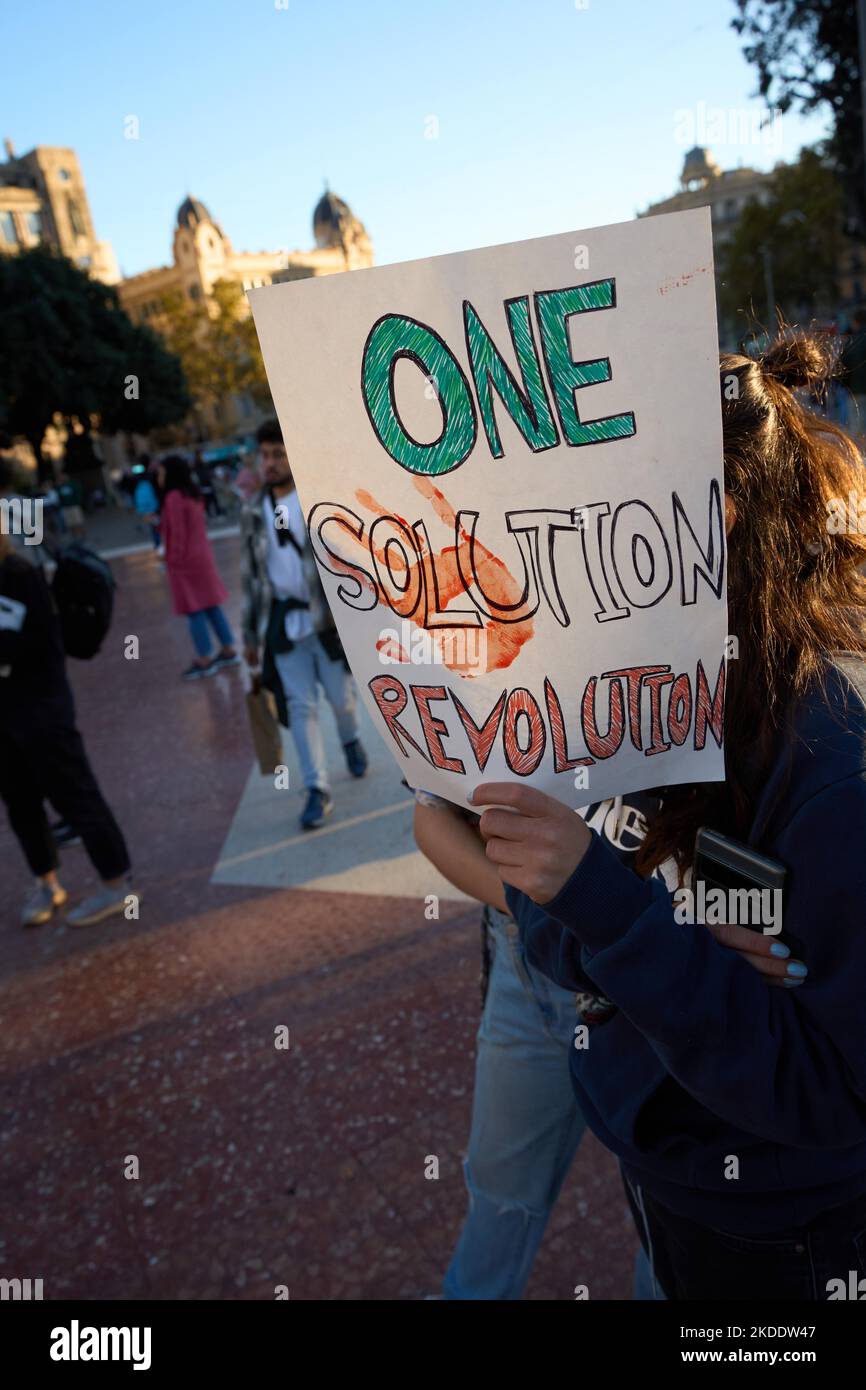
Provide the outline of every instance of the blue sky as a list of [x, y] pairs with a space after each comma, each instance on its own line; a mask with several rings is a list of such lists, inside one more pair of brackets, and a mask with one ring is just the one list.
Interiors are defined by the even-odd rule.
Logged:
[[[3, 21], [5, 134], [21, 152], [37, 144], [73, 146], [80, 156], [98, 235], [111, 241], [126, 275], [169, 262], [175, 210], [187, 191], [204, 200], [239, 251], [311, 246], [310, 217], [326, 179], [364, 221], [383, 263], [623, 220], [675, 189], [683, 159], [683, 111], [720, 121], [719, 112], [762, 109], [751, 96], [757, 84], [730, 26], [733, 0], [597, 0], [483, 0], [329, 0], [210, 0], [42, 0], [6, 9]], [[728, 142], [713, 151], [724, 168], [740, 163], [768, 167], [824, 134], [824, 121], [789, 115], [781, 123], [781, 144]], [[138, 116], [140, 139], [124, 139], [124, 120]]]

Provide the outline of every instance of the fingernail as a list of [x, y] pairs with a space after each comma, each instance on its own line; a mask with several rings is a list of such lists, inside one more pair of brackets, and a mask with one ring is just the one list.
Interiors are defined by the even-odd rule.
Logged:
[[787, 978], [782, 980], [783, 987], [792, 988], [800, 987], [805, 982], [801, 979], [791, 979]]
[[790, 963], [787, 967], [787, 972], [788, 976], [803, 979], [808, 975], [808, 968], [803, 963], [795, 961]]
[[790, 949], [782, 943], [778, 942], [774, 942], [771, 946], [770, 950], [770, 954], [776, 957], [783, 958], [787, 958], [790, 954]]

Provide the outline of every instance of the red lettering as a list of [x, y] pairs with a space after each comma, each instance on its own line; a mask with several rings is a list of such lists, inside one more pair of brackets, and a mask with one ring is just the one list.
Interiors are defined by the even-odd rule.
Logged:
[[545, 698], [551, 729], [554, 754], [554, 769], [556, 773], [561, 773], [579, 766], [592, 766], [596, 760], [590, 757], [578, 758], [568, 758], [567, 739], [560, 701], [549, 678], [545, 676], [544, 687]]
[[476, 725], [472, 718], [453, 691], [449, 691], [451, 697], [473, 751], [479, 770], [483, 772], [487, 764], [503, 713], [506, 697], [506, 691], [502, 692], [490, 714], [481, 726]]
[[696, 682], [694, 747], [698, 752], [704, 748], [708, 726], [717, 744], [721, 748], [723, 743], [724, 697], [726, 669], [724, 657], [721, 662], [714, 695], [710, 698], [708, 682], [702, 663], [698, 661]]
[[639, 751], [643, 751], [640, 722], [641, 692], [641, 684], [644, 677], [653, 674], [670, 671], [670, 665], [654, 665], [652, 666], [641, 666], [602, 673], [602, 679], [625, 677], [628, 685], [628, 701], [630, 736], [634, 747]]
[[645, 750], [645, 756], [651, 756], [658, 753], [668, 751], [671, 743], [664, 742], [661, 722], [660, 705], [660, 693], [661, 687], [673, 681], [672, 673], [648, 676], [644, 684], [650, 689], [651, 735], [651, 746]]
[[[546, 732], [543, 719], [537, 702], [530, 692], [522, 687], [511, 692], [506, 703], [503, 735], [503, 741], [506, 761], [510, 770], [520, 776], [526, 776], [535, 771], [543, 755], [546, 743]], [[529, 742], [525, 749], [520, 746], [517, 732], [518, 722], [522, 717], [527, 721], [529, 730]]]
[[448, 734], [447, 724], [430, 712], [429, 705], [432, 700], [443, 701], [448, 698], [445, 686], [412, 686], [411, 690], [418, 712], [426, 743], [434, 766], [440, 769], [465, 774], [465, 765], [460, 759], [448, 757], [443, 748], [440, 736]]
[[409, 757], [401, 741], [402, 736], [418, 754], [429, 761], [421, 748], [399, 722], [399, 717], [407, 705], [408, 697], [406, 690], [402, 683], [391, 675], [379, 675], [370, 680], [369, 687], [384, 720], [402, 755]]
[[595, 700], [598, 678], [593, 676], [587, 683], [582, 702], [582, 730], [585, 743], [590, 752], [598, 759], [606, 759], [617, 752], [622, 743], [624, 735], [624, 702], [622, 686], [618, 680], [611, 681], [609, 688], [609, 723], [607, 733], [602, 736], [597, 727], [595, 711]]
[[686, 740], [691, 720], [692, 703], [691, 682], [687, 673], [681, 673], [674, 682], [671, 691], [668, 712], [668, 727], [671, 740], [677, 746], [681, 746]]

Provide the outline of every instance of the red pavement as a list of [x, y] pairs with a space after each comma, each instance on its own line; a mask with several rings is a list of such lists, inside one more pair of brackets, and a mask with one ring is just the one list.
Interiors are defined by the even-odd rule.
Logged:
[[[4, 820], [0, 830], [2, 977], [0, 981], [0, 1277], [43, 1279], [45, 1299], [274, 1299], [275, 1285], [287, 1285], [291, 1299], [417, 1299], [437, 1290], [465, 1208], [461, 1161], [468, 1131], [478, 999], [478, 913], [444, 903], [440, 922], [426, 922], [415, 898], [213, 886], [209, 879], [253, 762], [237, 670], [188, 687], [177, 680], [190, 655], [184, 623], [169, 614], [163, 574], [152, 557], [140, 554], [113, 563], [120, 587], [113, 633], [99, 659], [71, 665], [82, 730], [99, 779], [130, 841], [142, 891], [141, 918], [76, 930], [54, 925], [24, 932], [16, 920], [28, 873]], [[613, 1160], [587, 1137], [559, 1202], [529, 1286], [530, 1299], [572, 1299], [575, 1284], [587, 1284], [591, 1299], [628, 1298], [635, 1241]], [[79, 847], [65, 852], [61, 874], [73, 902], [93, 879]], [[237, 541], [217, 541], [218, 563], [235, 593]], [[140, 660], [124, 660], [122, 637], [139, 636]], [[439, 1156], [439, 1181], [424, 1178], [425, 1157]], [[289, 1051], [273, 1046], [279, 1024], [290, 1029]], [[128, 1179], [133, 1155], [141, 1176]]]

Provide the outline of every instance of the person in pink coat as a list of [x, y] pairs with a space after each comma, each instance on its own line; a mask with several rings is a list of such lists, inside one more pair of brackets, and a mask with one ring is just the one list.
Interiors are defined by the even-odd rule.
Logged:
[[[204, 503], [188, 463], [178, 455], [172, 455], [163, 460], [159, 470], [159, 479], [164, 498], [160, 519], [167, 572], [175, 613], [187, 617], [196, 654], [193, 662], [182, 674], [183, 680], [196, 680], [216, 673], [219, 669], [240, 664], [231, 629], [221, 607], [227, 596], [216, 566], [206, 528]], [[212, 647], [209, 628], [213, 630], [220, 645], [215, 657], [211, 655]]]

